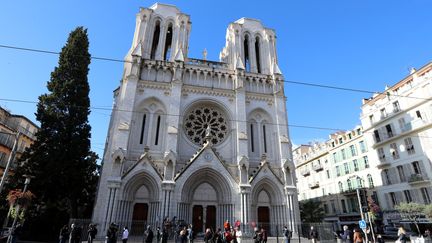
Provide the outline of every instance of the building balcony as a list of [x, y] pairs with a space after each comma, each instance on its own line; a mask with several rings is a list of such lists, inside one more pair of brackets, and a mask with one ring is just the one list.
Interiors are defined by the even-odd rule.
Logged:
[[323, 166], [320, 164], [313, 164], [312, 169], [313, 167], [313, 170], [318, 172], [319, 171], [323, 170]]
[[0, 145], [2, 145], [11, 149], [12, 149], [14, 142], [15, 138], [14, 135], [10, 135], [2, 133], [0, 133]]
[[380, 156], [379, 158], [379, 162], [377, 166], [379, 169], [380, 167], [380, 169], [391, 165], [391, 162], [387, 160], [385, 156]]
[[303, 170], [299, 173], [301, 173], [301, 175], [305, 177], [310, 175], [310, 171], [308, 170]]
[[411, 175], [408, 180], [408, 183], [412, 185], [420, 184], [425, 183], [429, 183], [429, 181], [427, 177], [427, 176], [420, 174], [411, 174]]
[[314, 189], [319, 187], [319, 181], [315, 181], [317, 182], [309, 183], [309, 187], [310, 189]]

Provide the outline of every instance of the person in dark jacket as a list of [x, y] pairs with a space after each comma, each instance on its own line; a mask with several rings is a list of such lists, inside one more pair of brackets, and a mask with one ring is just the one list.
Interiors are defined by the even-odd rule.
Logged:
[[222, 239], [223, 237], [221, 228], [218, 228], [216, 232], [214, 233], [213, 238], [213, 242], [216, 243], [222, 243], [223, 241]]
[[115, 223], [111, 223], [111, 224], [108, 229], [107, 232], [106, 239], [107, 237], [107, 243], [116, 243], [117, 239], [118, 229], [117, 225]]
[[340, 235], [341, 238], [343, 243], [352, 243], [353, 241], [353, 232], [350, 230], [349, 229], [347, 225], [344, 225], [343, 228], [344, 231]]
[[167, 243], [168, 239], [168, 232], [166, 227], [163, 227], [161, 239], [161, 243]]
[[204, 239], [203, 239], [205, 243], [211, 243], [212, 239], [213, 239], [213, 235], [210, 228], [207, 228], [205, 233], [204, 235]]
[[91, 224], [89, 225], [88, 234], [88, 243], [93, 243], [94, 240], [97, 234], [97, 229], [95, 224]]
[[59, 242], [62, 243], [67, 243], [67, 242], [69, 239], [69, 234], [70, 234], [68, 225], [64, 225], [61, 229], [60, 231], [59, 238]]
[[313, 228], [315, 227], [311, 226], [311, 229], [309, 233], [309, 239], [310, 239], [312, 243], [317, 243], [318, 237], [318, 232]]
[[152, 230], [150, 224], [149, 226], [148, 224], [147, 229], [145, 232], [145, 243], [152, 243], [154, 235], [153, 231]]
[[82, 228], [78, 225], [74, 224], [73, 223], [71, 227], [70, 238], [70, 242], [73, 243], [81, 243]]
[[262, 235], [259, 229], [257, 228], [258, 227], [254, 228], [254, 233], [253, 240], [254, 238], [254, 243], [261, 243], [262, 239]]

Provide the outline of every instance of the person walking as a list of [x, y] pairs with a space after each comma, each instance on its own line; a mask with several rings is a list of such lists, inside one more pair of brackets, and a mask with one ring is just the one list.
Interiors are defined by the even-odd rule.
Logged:
[[318, 237], [318, 232], [313, 228], [315, 227], [311, 226], [309, 234], [309, 239], [310, 239], [312, 243], [317, 243]]
[[145, 243], [152, 243], [154, 235], [153, 231], [152, 230], [150, 224], [149, 226], [148, 224], [147, 229], [145, 232]]
[[156, 237], [157, 243], [160, 243], [161, 242], [162, 234], [162, 233], [159, 226], [158, 228], [157, 226], [156, 231]]
[[194, 233], [192, 228], [192, 224], [190, 224], [187, 229], [187, 237], [188, 243], [193, 243], [194, 239]]
[[343, 233], [340, 234], [340, 236], [342, 240], [343, 243], [352, 243], [353, 239], [353, 232], [350, 230], [349, 229], [347, 225], [344, 225], [343, 228]]
[[122, 241], [123, 243], [127, 243], [129, 234], [128, 228], [129, 227], [125, 226], [122, 233]]
[[400, 243], [406, 243], [408, 239], [408, 237], [407, 237], [405, 229], [403, 227], [399, 227], [397, 235], [398, 235], [398, 239]]
[[290, 243], [290, 241], [292, 237], [292, 231], [287, 228], [287, 226], [284, 226], [283, 231], [284, 239], [285, 243]]
[[238, 225], [235, 229], [235, 235], [237, 243], [241, 243], [242, 237], [242, 232], [240, 228], [240, 225]]
[[67, 243], [67, 242], [69, 238], [69, 234], [70, 234], [68, 225], [64, 225], [61, 229], [60, 231], [59, 238], [59, 243]]
[[116, 243], [117, 239], [117, 235], [118, 229], [116, 224], [115, 223], [111, 223], [107, 231], [106, 237], [107, 241], [107, 243]]
[[254, 241], [254, 243], [261, 243], [262, 238], [261, 238], [262, 236], [260, 231], [256, 226], [254, 229], [254, 233], [255, 233], [253, 237]]
[[356, 228], [354, 231], [353, 238], [353, 242], [356, 243], [363, 243], [363, 237], [361, 233], [360, 229]]
[[268, 239], [267, 235], [267, 231], [263, 228], [261, 228], [261, 242], [263, 243], [267, 243], [267, 237]]
[[97, 234], [97, 229], [95, 224], [90, 224], [89, 227], [88, 232], [87, 230], [88, 236], [88, 243], [93, 243], [94, 240]]
[[168, 233], [167, 227], [163, 227], [161, 238], [161, 243], [167, 243], [169, 234]]
[[72, 224], [71, 226], [70, 239], [70, 243], [81, 243], [82, 228], [78, 225], [76, 224]]
[[205, 243], [211, 243], [212, 241], [213, 235], [210, 229], [211, 228], [207, 228], [205, 232], [204, 237], [203, 239]]

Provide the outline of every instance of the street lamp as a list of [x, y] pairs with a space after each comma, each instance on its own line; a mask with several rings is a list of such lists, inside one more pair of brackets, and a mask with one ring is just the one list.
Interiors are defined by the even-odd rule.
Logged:
[[[14, 219], [13, 223], [11, 227], [11, 231], [8, 237], [7, 243], [11, 243], [12, 239], [12, 231], [15, 230], [16, 225], [18, 217], [19, 217], [20, 209], [20, 203], [18, 203], [16, 207], [16, 215]], [[30, 185], [31, 178], [35, 178], [33, 176], [29, 175], [23, 175], [23, 176], [25, 179], [24, 186], [22, 194], [24, 194], [27, 190], [29, 183]]]

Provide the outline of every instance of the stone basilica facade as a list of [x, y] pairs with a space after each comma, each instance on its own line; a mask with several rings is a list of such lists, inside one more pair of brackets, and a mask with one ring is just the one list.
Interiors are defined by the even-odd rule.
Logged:
[[275, 32], [254, 19], [242, 18], [228, 25], [226, 36], [226, 44], [220, 54], [220, 62], [188, 58], [188, 41], [191, 28], [190, 16], [181, 12], [175, 6], [158, 3], [149, 8], [141, 8], [136, 18], [136, 27], [131, 49], [126, 55], [123, 75], [120, 87], [114, 91], [114, 108], [111, 118], [93, 221], [100, 222], [101, 233], [111, 221], [127, 225], [139, 220], [152, 225], [160, 225], [165, 217], [180, 219], [192, 224], [196, 232], [203, 232], [206, 227], [221, 227], [225, 219], [233, 222], [239, 220], [245, 225], [254, 222], [267, 228], [273, 236], [284, 224], [296, 232], [299, 221], [296, 181], [287, 124], [286, 101], [283, 86], [283, 77], [277, 63]]

